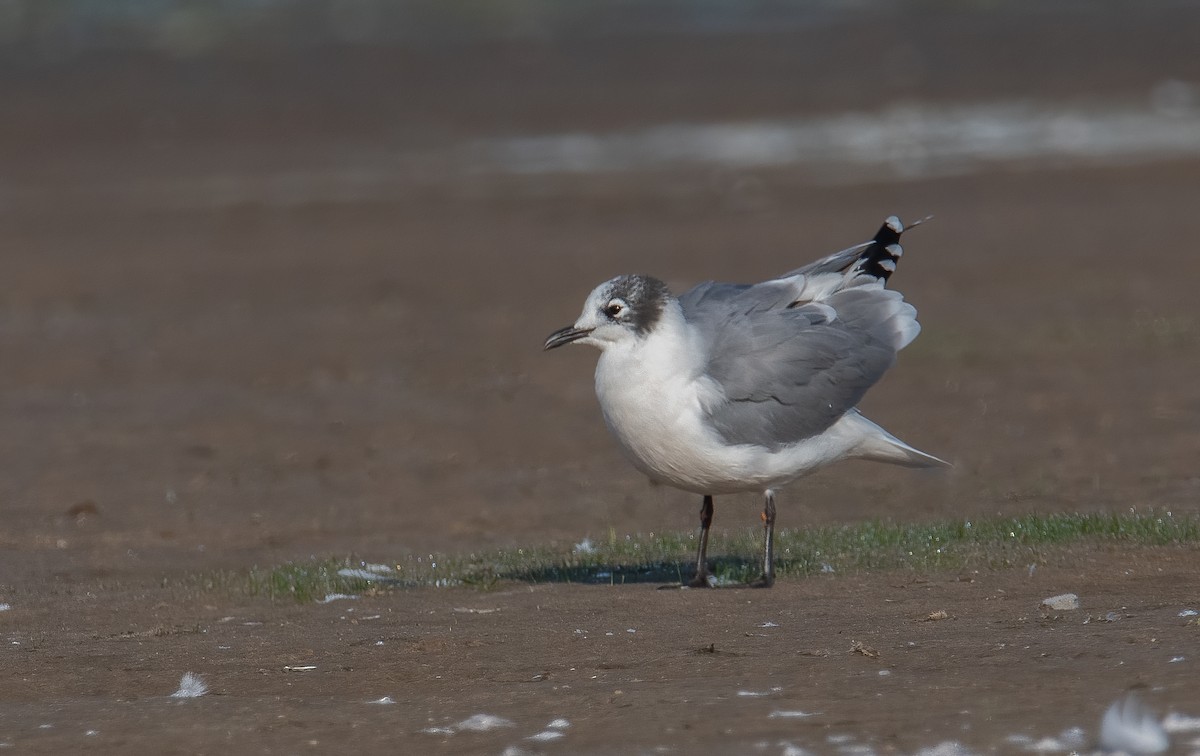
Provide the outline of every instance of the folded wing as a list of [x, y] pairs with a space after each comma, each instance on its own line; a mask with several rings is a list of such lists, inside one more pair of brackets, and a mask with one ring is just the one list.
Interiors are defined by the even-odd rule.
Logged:
[[681, 307], [709, 356], [705, 371], [717, 388], [706, 408], [715, 427], [727, 443], [754, 444], [774, 449], [820, 434], [856, 405], [894, 362], [897, 353], [919, 333], [915, 309], [896, 292], [883, 288], [902, 252], [898, 242], [903, 229], [898, 220], [890, 217], [873, 241], [837, 253], [781, 277], [755, 285], [705, 283], [680, 296]]

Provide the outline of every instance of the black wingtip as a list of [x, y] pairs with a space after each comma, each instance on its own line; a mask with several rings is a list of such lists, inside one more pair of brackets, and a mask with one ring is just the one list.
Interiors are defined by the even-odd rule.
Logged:
[[933, 215], [926, 216], [906, 226], [896, 215], [887, 217], [873, 240], [876, 243], [885, 245], [898, 243], [902, 234], [907, 231], [933, 219]]
[[[884, 222], [875, 236], [871, 245], [865, 249], [860, 257], [859, 268], [863, 273], [873, 276], [886, 282], [894, 271], [903, 252], [900, 239], [906, 228], [897, 216], [889, 216]], [[910, 229], [928, 220], [933, 216], [928, 216], [909, 225]]]
[[905, 229], [903, 224], [898, 217], [893, 215], [888, 217], [878, 231], [873, 240], [878, 245], [886, 245], [898, 243]]

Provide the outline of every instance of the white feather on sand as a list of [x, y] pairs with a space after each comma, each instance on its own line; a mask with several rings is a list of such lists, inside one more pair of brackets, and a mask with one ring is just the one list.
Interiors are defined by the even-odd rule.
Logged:
[[208, 686], [200, 676], [187, 671], [182, 677], [180, 682], [179, 689], [170, 695], [174, 698], [197, 698], [206, 695], [209, 691]]

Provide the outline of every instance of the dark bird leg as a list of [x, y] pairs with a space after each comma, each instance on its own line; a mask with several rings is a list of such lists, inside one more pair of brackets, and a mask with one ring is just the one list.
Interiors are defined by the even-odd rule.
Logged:
[[765, 537], [763, 563], [763, 573], [760, 578], [751, 583], [751, 587], [762, 588], [768, 588], [772, 586], [775, 580], [774, 559], [774, 529], [776, 514], [776, 510], [773, 491], [767, 490], [765, 494], [765, 504], [762, 518], [764, 523]]
[[711, 495], [706, 495], [703, 499], [700, 515], [700, 531], [696, 565], [696, 573], [693, 579], [688, 583], [688, 587], [711, 587], [708, 581], [709, 573], [707, 563], [707, 548], [710, 528], [713, 515], [713, 499]]

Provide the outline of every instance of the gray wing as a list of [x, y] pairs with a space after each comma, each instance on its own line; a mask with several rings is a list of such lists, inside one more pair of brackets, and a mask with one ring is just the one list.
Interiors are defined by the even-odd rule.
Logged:
[[678, 298], [684, 314], [697, 337], [697, 347], [707, 350], [705, 373], [721, 388], [721, 396], [706, 408], [717, 430], [728, 443], [755, 444], [774, 449], [821, 433], [854, 407], [895, 361], [896, 353], [919, 333], [915, 310], [897, 292], [883, 288], [902, 252], [898, 243], [904, 226], [894, 216], [887, 220], [873, 240], [831, 255], [781, 277], [755, 285], [703, 283]]
[[754, 444], [774, 449], [820, 434], [853, 407], [895, 361], [896, 350], [890, 340], [863, 322], [862, 313], [845, 313], [870, 302], [836, 302], [842, 294], [857, 293], [854, 289], [834, 295], [828, 305], [811, 304], [793, 308], [767, 306], [773, 292], [755, 292], [753, 287], [736, 287], [715, 291], [719, 284], [711, 284], [699, 307], [684, 305], [684, 313], [707, 346], [709, 357], [704, 371], [720, 388], [724, 396], [708, 408], [710, 421], [725, 441], [734, 444]]
[[754, 444], [774, 449], [820, 434], [853, 408], [894, 362], [897, 350], [916, 335], [915, 310], [897, 293], [877, 285], [840, 290], [819, 301], [790, 307], [787, 297], [780, 298], [774, 281], [752, 287], [709, 283], [688, 292], [680, 300], [685, 315], [708, 354], [704, 372], [720, 387], [722, 396], [707, 407], [711, 423], [728, 444]]

